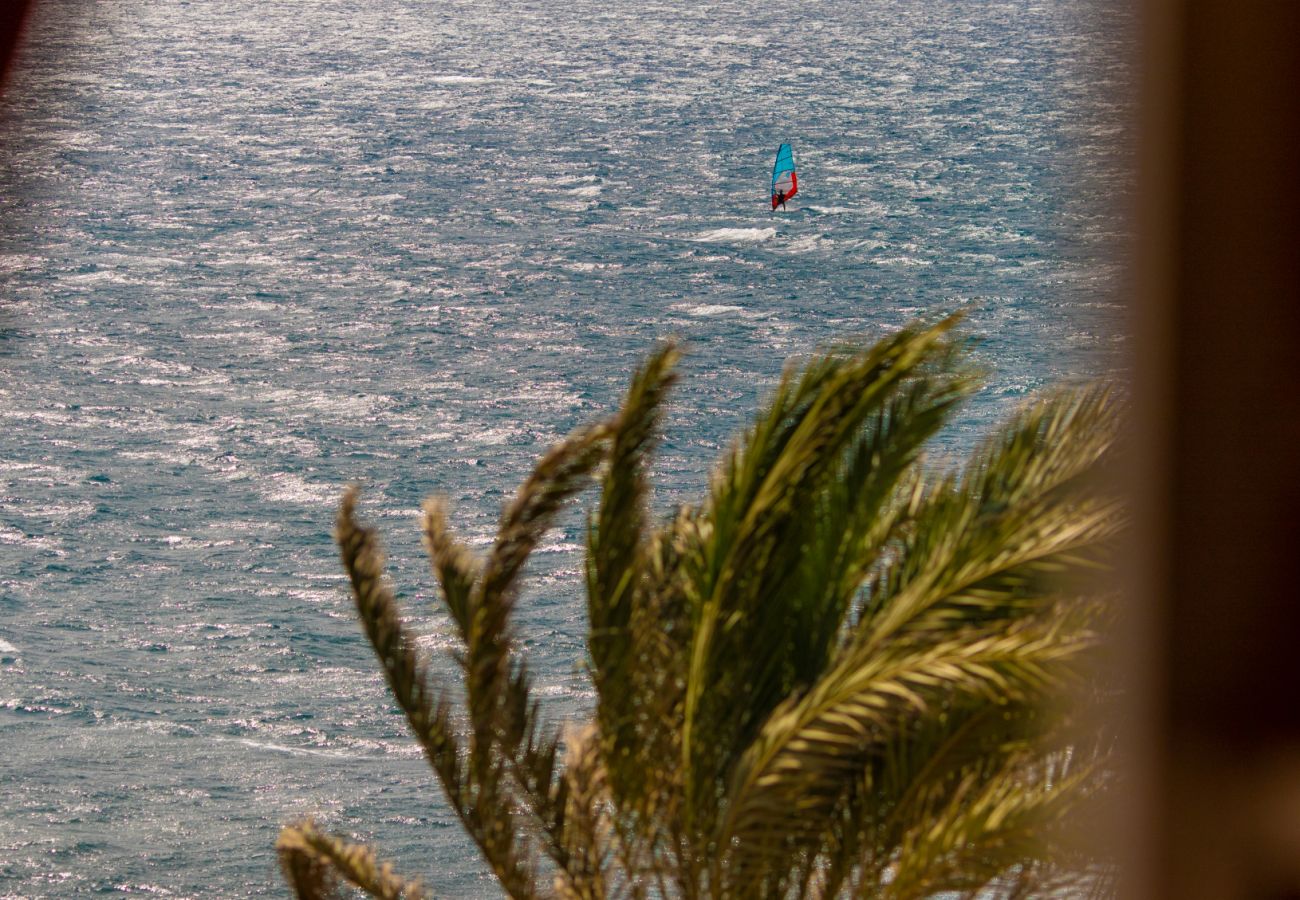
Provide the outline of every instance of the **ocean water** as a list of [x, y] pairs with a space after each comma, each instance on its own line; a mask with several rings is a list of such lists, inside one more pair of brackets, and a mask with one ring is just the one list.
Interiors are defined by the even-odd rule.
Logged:
[[[632, 366], [664, 335], [680, 335], [689, 348], [657, 474], [659, 507], [699, 496], [712, 461], [774, 383], [784, 360], [846, 335], [880, 335], [920, 315], [962, 308], [990, 381], [937, 448], [940, 456], [966, 451], [1013, 404], [1044, 385], [1112, 370], [1124, 324], [1117, 304], [1128, 51], [1114, 11], [1081, 0], [737, 2], [314, 0], [44, 2], [0, 110], [0, 869], [0, 897], [135, 893], [198, 897], [283, 895], [272, 846], [281, 823], [312, 813], [328, 828], [378, 843], [406, 874], [422, 874], [447, 897], [496, 896], [390, 702], [354, 618], [329, 531], [343, 486], [363, 483], [365, 516], [384, 530], [395, 585], [440, 672], [451, 674], [449, 632], [418, 544], [417, 506], [431, 492], [451, 497], [459, 531], [478, 547], [488, 543], [499, 508], [550, 441], [613, 408]], [[541, 691], [557, 718], [579, 714], [591, 702], [582, 662], [581, 515], [574, 512], [533, 559], [519, 615]], [[774, 149], [793, 144], [801, 187], [787, 212], [770, 214], [765, 196]]]

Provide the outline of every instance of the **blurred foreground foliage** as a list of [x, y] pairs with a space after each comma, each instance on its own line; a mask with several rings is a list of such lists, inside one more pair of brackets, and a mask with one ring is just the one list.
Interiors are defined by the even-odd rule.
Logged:
[[[1123, 525], [1123, 509], [1095, 478], [1116, 441], [1117, 403], [1105, 386], [1061, 390], [1027, 405], [953, 472], [923, 467], [921, 451], [978, 383], [949, 320], [907, 328], [876, 343], [839, 346], [787, 371], [769, 404], [720, 462], [703, 501], [651, 522], [647, 470], [679, 350], [664, 345], [635, 374], [618, 415], [574, 433], [546, 454], [503, 512], [495, 545], [481, 558], [453, 536], [442, 501], [425, 505], [424, 540], [459, 642], [459, 702], [432, 674], [386, 583], [377, 535], [356, 522], [356, 491], [343, 498], [336, 535], [361, 620], [392, 691], [456, 813], [506, 894], [516, 898], [688, 898], [1006, 896], [1107, 891], [1109, 868], [1071, 839], [1070, 827], [1094, 809], [1110, 777], [1108, 740], [1078, 708], [1079, 697], [1101, 690], [1090, 680], [1109, 603], [1094, 581]], [[525, 562], [565, 504], [595, 480], [601, 488], [587, 532], [588, 665], [597, 698], [590, 722], [560, 725], [543, 716], [513, 617]], [[286, 877], [300, 898], [331, 897], [356, 890], [386, 898], [428, 896], [422, 884], [399, 877], [368, 848], [327, 835], [307, 820], [285, 828], [277, 845]]]

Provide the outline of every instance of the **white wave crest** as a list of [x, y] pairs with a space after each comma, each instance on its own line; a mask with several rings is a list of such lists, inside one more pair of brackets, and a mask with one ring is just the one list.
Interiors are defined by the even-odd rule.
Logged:
[[766, 228], [722, 228], [709, 231], [693, 237], [694, 241], [709, 243], [725, 243], [729, 242], [744, 243], [757, 243], [771, 239], [776, 235], [777, 229], [773, 227]]
[[730, 313], [736, 313], [744, 311], [743, 307], [734, 305], [714, 304], [702, 304], [702, 305], [687, 307], [684, 311], [690, 316], [701, 317], [722, 315]]

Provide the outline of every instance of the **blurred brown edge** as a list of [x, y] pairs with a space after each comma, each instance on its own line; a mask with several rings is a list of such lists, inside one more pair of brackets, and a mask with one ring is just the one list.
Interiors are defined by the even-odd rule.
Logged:
[[33, 3], [29, 0], [0, 0], [0, 90], [3, 90], [19, 46], [24, 26]]
[[1136, 535], [1122, 574], [1138, 615], [1114, 640], [1127, 663], [1129, 684], [1120, 717], [1131, 755], [1124, 799], [1115, 827], [1124, 856], [1123, 896], [1138, 899], [1300, 898], [1300, 634], [1294, 561], [1300, 553], [1300, 230], [1300, 3], [1284, 0], [1231, 3], [1206, 0], [1143, 0], [1137, 41], [1141, 74], [1135, 242], [1129, 284], [1134, 446], [1125, 486], [1134, 500]]

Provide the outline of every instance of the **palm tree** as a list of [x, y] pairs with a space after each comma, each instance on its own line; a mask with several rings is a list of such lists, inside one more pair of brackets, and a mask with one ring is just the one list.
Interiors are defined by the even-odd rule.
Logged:
[[[546, 454], [503, 512], [495, 545], [479, 559], [452, 535], [440, 500], [425, 505], [424, 542], [461, 645], [462, 711], [432, 676], [386, 584], [376, 534], [355, 521], [356, 490], [343, 499], [336, 534], [360, 617], [394, 694], [458, 816], [509, 897], [607, 898], [918, 897], [944, 892], [993, 897], [1100, 884], [1098, 862], [1066, 838], [1065, 822], [1087, 812], [1108, 780], [1107, 744], [1061, 696], [1086, 681], [1107, 605], [1091, 580], [1122, 524], [1122, 509], [1092, 480], [1115, 440], [1116, 402], [1105, 387], [1061, 391], [1022, 410], [958, 471], [934, 473], [922, 467], [921, 449], [977, 384], [948, 320], [906, 328], [874, 345], [837, 347], [786, 373], [765, 411], [720, 462], [704, 499], [657, 524], [649, 522], [647, 469], [679, 350], [664, 345], [636, 372], [619, 415], [576, 432]], [[598, 696], [590, 722], [561, 729], [543, 717], [513, 619], [524, 563], [565, 503], [598, 477], [602, 494], [589, 520], [586, 561], [589, 670]], [[366, 847], [324, 834], [308, 820], [284, 829], [278, 845], [286, 877], [301, 898], [335, 896], [345, 882], [378, 897], [424, 897], [421, 885], [398, 877]]]

